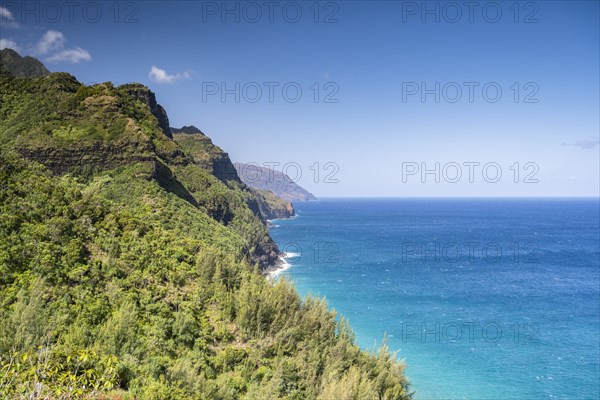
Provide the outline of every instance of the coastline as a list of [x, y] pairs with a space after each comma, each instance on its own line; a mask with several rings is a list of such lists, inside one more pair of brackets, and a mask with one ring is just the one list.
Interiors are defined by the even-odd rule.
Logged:
[[[273, 280], [283, 272], [287, 270], [292, 266], [286, 259], [294, 257], [298, 255], [295, 253], [291, 253], [281, 252], [277, 262], [275, 264], [268, 267], [263, 271], [268, 280]], [[273, 222], [280, 220], [289, 220], [297, 218], [297, 214], [289, 217], [284, 218], [268, 219], [266, 220], [268, 229], [276, 228], [280, 226]]]
[[267, 227], [269, 228], [273, 227], [277, 227], [280, 226], [275, 224], [276, 221], [285, 220], [292, 220], [297, 218], [299, 214], [295, 214], [288, 217], [282, 218], [280, 218], [266, 219]]
[[264, 273], [268, 280], [273, 280], [283, 272], [287, 270], [291, 267], [290, 263], [285, 260], [290, 257], [286, 254], [283, 255], [279, 257], [278, 263], [265, 269]]
[[[303, 258], [284, 258], [291, 265], [286, 272], [276, 272], [274, 282], [284, 276], [292, 283], [301, 297], [313, 293], [326, 298], [330, 307], [349, 318], [358, 346], [367, 350], [387, 332], [389, 348], [399, 353], [408, 365], [405, 372], [417, 399], [439, 399], [464, 397], [482, 399], [505, 398], [539, 398], [545, 394], [560, 395], [563, 385], [584, 397], [593, 395], [598, 389], [593, 364], [577, 364], [589, 352], [590, 335], [597, 337], [597, 316], [590, 320], [589, 312], [598, 296], [593, 265], [597, 265], [598, 202], [533, 200], [438, 199], [398, 199], [380, 200], [323, 200], [319, 206], [299, 206], [301, 218], [293, 223], [279, 222], [281, 227], [270, 232], [282, 251], [298, 251], [284, 244], [296, 243], [304, 249]], [[507, 250], [493, 263], [481, 256], [462, 264], [416, 255], [402, 262], [398, 245], [407, 239], [419, 243], [434, 243], [431, 238], [439, 235], [438, 243], [467, 243], [486, 234], [496, 239], [496, 244]], [[525, 262], [524, 255], [515, 263], [511, 243], [528, 243], [533, 237], [540, 249], [557, 249], [551, 257], [540, 252], [534, 263]], [[337, 265], [326, 265], [324, 247], [315, 259], [312, 244], [316, 243], [338, 243]], [[567, 245], [571, 229], [575, 230], [581, 247], [576, 256]], [[554, 315], [563, 320], [573, 318], [578, 323], [553, 327]], [[503, 216], [491, 229], [485, 225], [486, 215]], [[565, 305], [556, 307], [552, 316], [545, 313], [555, 298]], [[483, 326], [498, 326], [503, 332], [497, 338]], [[575, 382], [566, 382], [562, 373], [579, 373]], [[528, 308], [514, 307], [515, 301], [528, 298]], [[512, 325], [540, 330], [536, 333], [514, 330]], [[464, 365], [460, 370], [447, 371], [448, 359], [455, 365]], [[547, 350], [546, 344], [555, 346], [559, 361]], [[502, 377], [484, 371], [492, 368], [502, 370]], [[429, 223], [442, 217], [445, 223], [436, 226]], [[561, 341], [562, 335], [569, 335], [570, 341]], [[577, 285], [584, 276], [589, 283]], [[475, 323], [479, 328], [471, 330], [469, 323]], [[502, 353], [503, 361], [498, 363], [498, 352]], [[454, 340], [452, 331], [462, 334]], [[462, 220], [464, 229], [456, 229]], [[481, 300], [473, 303], [471, 296]], [[330, 221], [336, 221], [333, 230]]]

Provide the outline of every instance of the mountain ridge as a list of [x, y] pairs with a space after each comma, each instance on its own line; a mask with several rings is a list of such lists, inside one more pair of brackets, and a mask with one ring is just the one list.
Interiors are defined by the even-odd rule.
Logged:
[[32, 57], [28, 56], [23, 57], [14, 50], [9, 48], [0, 50], [0, 71], [5, 71], [13, 76], [22, 77], [41, 77], [51, 74], [40, 61]]
[[194, 126], [185, 126], [179, 129], [171, 127], [171, 131], [174, 139], [188, 154], [192, 155], [194, 162], [202, 168], [210, 172], [220, 180], [228, 185], [234, 184], [249, 190], [255, 197], [257, 202], [250, 202], [249, 205], [252, 209], [261, 214], [264, 220], [268, 220], [280, 218], [288, 218], [294, 216], [294, 210], [293, 206], [290, 202], [280, 198], [271, 191], [256, 189], [242, 182], [234, 165], [231, 161], [228, 154], [219, 147], [214, 145], [211, 139], [206, 136], [202, 131]]

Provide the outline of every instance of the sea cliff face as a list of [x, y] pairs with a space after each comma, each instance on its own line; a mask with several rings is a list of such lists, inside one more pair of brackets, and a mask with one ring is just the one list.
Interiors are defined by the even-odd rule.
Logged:
[[170, 128], [174, 140], [192, 157], [195, 164], [208, 171], [224, 183], [231, 181], [239, 183], [242, 182], [239, 177], [236, 170], [227, 153], [217, 146], [213, 144], [212, 140], [196, 127], [192, 126], [185, 126], [180, 129], [174, 128]]
[[288, 218], [294, 215], [294, 209], [290, 202], [282, 199], [270, 191], [266, 190], [260, 190], [252, 188], [242, 182], [234, 165], [231, 161], [228, 154], [216, 145], [200, 130], [194, 126], [185, 126], [179, 129], [171, 128], [174, 140], [192, 157], [194, 163], [203, 169], [209, 172], [230, 187], [234, 187], [252, 194], [247, 203], [251, 210], [263, 220], [282, 218]]
[[260, 211], [265, 218], [269, 220], [278, 219], [283, 219], [292, 217], [296, 214], [294, 208], [291, 202], [284, 200], [276, 195], [272, 192], [267, 190], [262, 190], [250, 188], [251, 191], [257, 198]]
[[0, 123], [1, 141], [27, 159], [41, 163], [56, 175], [73, 175], [89, 180], [106, 173], [113, 173], [136, 166], [138, 177], [155, 182], [162, 188], [184, 200], [240, 236], [242, 244], [239, 251], [263, 269], [279, 263], [280, 252], [266, 230], [266, 219], [270, 217], [269, 207], [241, 182], [227, 154], [212, 144], [211, 140], [199, 131], [192, 134], [177, 133], [174, 140], [165, 110], [158, 104], [154, 93], [141, 84], [129, 84], [116, 87], [109, 82], [92, 86], [84, 86], [69, 74], [55, 73], [33, 78], [15, 77], [3, 67], [1, 78], [3, 101], [0, 110], [5, 117]]

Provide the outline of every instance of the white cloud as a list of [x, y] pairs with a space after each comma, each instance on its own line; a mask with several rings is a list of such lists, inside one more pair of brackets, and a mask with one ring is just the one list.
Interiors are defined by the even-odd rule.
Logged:
[[43, 35], [34, 47], [33, 52], [36, 55], [46, 55], [45, 61], [50, 62], [63, 62], [78, 63], [82, 61], [90, 61], [92, 58], [88, 51], [79, 47], [68, 49], [70, 48], [65, 49], [65, 44], [67, 40], [63, 33], [55, 30], [49, 30]]
[[36, 53], [42, 55], [46, 54], [50, 52], [55, 52], [60, 50], [64, 47], [65, 39], [64, 35], [60, 31], [48, 30], [42, 37], [39, 41], [36, 47]]
[[0, 26], [7, 28], [15, 28], [19, 27], [18, 23], [15, 20], [13, 15], [11, 11], [5, 7], [0, 6]]
[[14, 50], [18, 52], [20, 52], [20, 49], [16, 42], [12, 40], [0, 38], [0, 50], [7, 48], [13, 49]]
[[600, 140], [598, 139], [587, 139], [585, 140], [581, 140], [571, 143], [564, 143], [566, 142], [561, 143], [561, 146], [564, 146], [577, 147], [583, 150], [587, 150], [592, 149], [600, 145]]
[[14, 17], [13, 17], [11, 12], [7, 8], [0, 6], [0, 18], [10, 21], [14, 20]]
[[75, 49], [71, 49], [63, 50], [53, 55], [46, 60], [49, 62], [57, 62], [64, 61], [72, 63], [78, 63], [81, 61], [91, 61], [91, 56], [89, 52], [79, 47]]
[[174, 83], [178, 81], [190, 78], [190, 74], [187, 71], [182, 73], [178, 73], [173, 75], [168, 74], [166, 71], [153, 65], [149, 73], [149, 78], [153, 81], [157, 83]]

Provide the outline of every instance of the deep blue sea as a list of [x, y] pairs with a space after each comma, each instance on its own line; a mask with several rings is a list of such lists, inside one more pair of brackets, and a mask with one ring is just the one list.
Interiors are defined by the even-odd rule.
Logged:
[[295, 204], [298, 217], [275, 221], [271, 233], [280, 248], [288, 253], [289, 268], [280, 274], [294, 282], [301, 295], [318, 294], [326, 297], [331, 307], [346, 317], [357, 334], [357, 343], [367, 349], [380, 344], [386, 332], [389, 346], [407, 365], [406, 373], [410, 380], [417, 400], [438, 399], [598, 399], [600, 391], [599, 359], [600, 355], [600, 202], [596, 199], [331, 199]]

